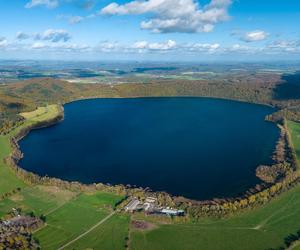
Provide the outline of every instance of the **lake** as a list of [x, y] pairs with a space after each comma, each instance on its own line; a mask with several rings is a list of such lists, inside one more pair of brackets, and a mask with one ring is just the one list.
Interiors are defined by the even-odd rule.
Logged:
[[24, 157], [19, 164], [25, 169], [43, 176], [46, 175], [63, 179], [88, 183], [98, 182], [116, 184], [129, 184], [144, 187], [149, 187], [155, 191], [166, 191], [174, 195], [179, 195], [195, 199], [207, 199], [218, 197], [236, 196], [260, 182], [255, 175], [255, 169], [259, 164], [272, 164], [271, 156], [278, 138], [279, 132], [275, 124], [264, 121], [264, 117], [275, 110], [270, 107], [227, 100], [204, 98], [138, 98], [134, 99], [97, 99], [78, 101], [65, 105], [65, 120], [57, 125], [33, 131], [19, 142]]

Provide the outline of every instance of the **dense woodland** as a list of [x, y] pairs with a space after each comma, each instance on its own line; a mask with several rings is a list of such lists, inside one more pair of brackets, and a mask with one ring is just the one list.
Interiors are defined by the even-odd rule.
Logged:
[[[161, 96], [199, 96], [223, 98], [238, 100], [255, 103], [268, 104], [278, 107], [280, 110], [268, 119], [277, 120], [286, 117], [293, 120], [299, 120], [300, 104], [299, 96], [293, 94], [295, 87], [284, 87], [290, 85], [298, 87], [297, 82], [300, 77], [293, 77], [281, 76], [277, 74], [266, 74], [260, 73], [254, 74], [246, 73], [244, 74], [231, 75], [224, 79], [200, 80], [152, 80], [147, 83], [132, 83], [111, 85], [97, 84], [87, 84], [73, 83], [51, 78], [39, 78], [13, 83], [0, 85], [0, 126], [2, 131], [10, 127], [21, 119], [17, 114], [24, 111], [30, 111], [34, 109], [38, 106], [55, 103], [64, 103], [78, 99], [98, 97], [138, 97]], [[289, 97], [288, 93], [290, 89], [291, 93]]]

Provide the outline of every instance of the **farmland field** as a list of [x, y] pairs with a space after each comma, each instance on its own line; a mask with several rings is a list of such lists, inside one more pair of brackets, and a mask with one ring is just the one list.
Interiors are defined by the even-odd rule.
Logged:
[[1, 181], [0, 186], [0, 196], [17, 188], [20, 188], [25, 186], [25, 184], [15, 176], [13, 172], [4, 164], [4, 158], [8, 156], [11, 152], [9, 138], [8, 136], [1, 136], [0, 134], [0, 177]]
[[32, 186], [34, 187], [29, 186], [1, 201], [0, 206], [0, 217], [6, 214], [14, 208], [18, 208], [22, 209], [22, 211], [26, 213], [33, 212], [36, 216], [45, 215], [58, 207], [62, 205], [74, 197], [76, 193], [66, 190], [61, 189], [56, 187], [38, 186]]
[[229, 250], [238, 248], [247, 250], [277, 248], [284, 245], [284, 240], [289, 234], [296, 233], [300, 228], [300, 186], [297, 187], [282, 195], [270, 203], [261, 208], [246, 212], [228, 219], [216, 220], [209, 220], [207, 219], [202, 222], [191, 224], [160, 225], [158, 229], [144, 232], [138, 231], [134, 231], [131, 235], [131, 249], [139, 250], [140, 249], [162, 249], [166, 250], [170, 249], [196, 249]]
[[[42, 249], [57, 249], [75, 238], [86, 231], [110, 213], [106, 205], [111, 205], [114, 200], [116, 202], [123, 197], [113, 195], [109, 198], [107, 194], [99, 193], [94, 194], [82, 194], [51, 213], [47, 217], [46, 226], [34, 234], [34, 235], [40, 242]], [[102, 199], [104, 197], [104, 202]]]
[[291, 134], [293, 145], [297, 156], [298, 162], [299, 164], [300, 160], [300, 123], [296, 123], [296, 122], [289, 121], [288, 124], [289, 129]]
[[120, 249], [125, 249], [126, 239], [128, 232], [129, 220], [129, 216], [123, 215], [115, 215], [107, 221], [102, 225], [98, 227], [84, 237], [70, 245], [66, 249], [74, 250], [87, 249], [99, 249], [103, 250]]

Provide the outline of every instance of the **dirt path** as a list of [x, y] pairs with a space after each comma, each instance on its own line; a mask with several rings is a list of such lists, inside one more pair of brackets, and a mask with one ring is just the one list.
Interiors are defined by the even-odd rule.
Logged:
[[287, 203], [281, 208], [272, 214], [268, 217], [253, 228], [254, 229], [259, 230], [269, 222], [273, 217], [287, 209], [294, 199], [294, 194]]
[[83, 233], [71, 241], [67, 243], [63, 246], [59, 248], [58, 249], [58, 250], [62, 250], [70, 245], [83, 237], [92, 231], [99, 226], [105, 222], [110, 218], [117, 212], [115, 211], [111, 213], [103, 219], [93, 226], [88, 230]]

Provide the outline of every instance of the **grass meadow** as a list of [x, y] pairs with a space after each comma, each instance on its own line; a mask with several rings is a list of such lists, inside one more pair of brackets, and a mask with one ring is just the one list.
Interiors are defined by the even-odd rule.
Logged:
[[115, 249], [117, 250], [121, 249], [125, 249], [126, 239], [128, 235], [129, 223], [129, 215], [121, 215], [117, 214], [119, 215], [115, 215], [107, 221], [102, 225], [98, 227], [87, 235], [69, 246], [65, 249], [75, 250], [88, 249], [92, 249], [111, 250]]
[[[85, 232], [110, 213], [106, 206], [112, 204], [122, 198], [112, 194], [109, 198], [108, 194], [98, 193], [93, 194], [82, 194], [68, 202], [51, 213], [47, 215], [46, 226], [35, 233], [34, 237], [38, 239], [43, 250], [44, 249], [57, 249]], [[104, 200], [101, 199], [103, 196]], [[87, 237], [89, 237], [88, 233]]]

